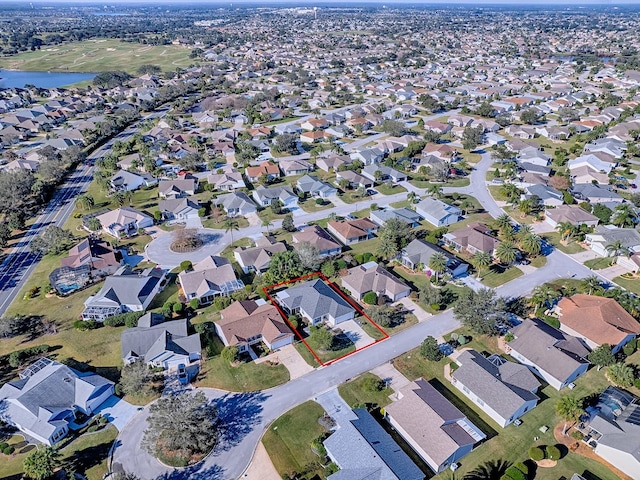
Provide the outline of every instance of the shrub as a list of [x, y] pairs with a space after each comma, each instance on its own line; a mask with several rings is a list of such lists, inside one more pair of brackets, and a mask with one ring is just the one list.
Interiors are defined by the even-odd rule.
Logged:
[[122, 386], [119, 382], [115, 386], [115, 394], [120, 397], [122, 397], [124, 394]]
[[631, 355], [635, 352], [636, 348], [636, 343], [635, 341], [631, 341], [626, 344], [625, 344], [623, 348], [623, 352], [626, 356], [630, 356]]
[[543, 449], [539, 447], [533, 447], [529, 449], [529, 457], [534, 461], [540, 461], [544, 459], [545, 457], [545, 453]]
[[180, 314], [183, 310], [183, 304], [180, 302], [175, 302], [172, 307], [172, 311], [177, 314]]
[[348, 266], [346, 261], [342, 259], [339, 259], [337, 262], [337, 269], [340, 270], [346, 269]]
[[430, 305], [430, 308], [435, 311], [439, 311], [441, 307], [440, 308], [440, 304], [436, 303]]
[[74, 321], [73, 325], [75, 329], [82, 331], [85, 331], [97, 328], [97, 322], [94, 320], [90, 320], [86, 321], [81, 319], [77, 319], [79, 320]]
[[458, 338], [458, 342], [460, 345], [464, 345], [468, 343], [470, 340], [469, 338], [464, 335], [460, 335]]
[[323, 436], [320, 436], [311, 441], [311, 448], [316, 451], [319, 456], [323, 457], [327, 455], [327, 454], [326, 450], [323, 444]]
[[189, 305], [191, 309], [195, 310], [199, 307], [199, 303], [200, 303], [198, 298], [193, 298], [189, 303]]
[[334, 276], [336, 272], [335, 263], [334, 261], [330, 260], [328, 261], [327, 261], [322, 265], [321, 270], [322, 274], [326, 276], [326, 277], [330, 277]]
[[109, 317], [102, 323], [106, 326], [117, 327], [122, 326], [126, 326], [130, 328], [136, 327], [139, 318], [144, 315], [144, 312], [129, 312]]
[[6, 455], [12, 455], [15, 451], [15, 447], [11, 446], [8, 446], [3, 449], [2, 448], [2, 453], [4, 453]]
[[238, 354], [239, 356], [238, 348], [234, 346], [225, 346], [222, 351], [221, 354], [222, 359], [230, 363], [232, 363], [238, 360]]
[[546, 458], [553, 460], [557, 460], [560, 459], [560, 450], [554, 445], [550, 445], [546, 447]]
[[324, 200], [321, 198], [317, 198], [315, 201], [316, 205], [322, 205], [324, 204]]
[[50, 346], [45, 344], [40, 345], [12, 352], [9, 356], [9, 365], [14, 368], [20, 366], [33, 357], [43, 353], [47, 353], [50, 349]]
[[514, 340], [515, 337], [514, 336], [511, 332], [508, 332], [505, 336], [504, 340], [508, 343]]
[[1, 443], [0, 444], [0, 451], [2, 451], [9, 446], [8, 443], [4, 442], [3, 442]]
[[580, 431], [574, 430], [571, 434], [572, 437], [577, 440], [582, 440], [584, 436]]
[[201, 334], [212, 332], [215, 330], [214, 322], [207, 321], [202, 323], [194, 325], [195, 332]]
[[192, 269], [192, 262], [188, 260], [187, 260], [180, 262], [180, 270], [182, 271], [186, 271]]
[[519, 463], [516, 463], [512, 466], [514, 467], [524, 474], [526, 477], [529, 473], [529, 469], [527, 465], [522, 462], [517, 462]]
[[230, 298], [226, 296], [217, 296], [214, 301], [214, 305], [217, 310], [221, 310], [227, 307], [231, 304], [231, 298]]
[[377, 304], [377, 296], [375, 292], [371, 291], [369, 292], [368, 292], [363, 296], [363, 300], [366, 304], [373, 305]]
[[379, 392], [383, 390], [385, 386], [385, 382], [379, 378], [375, 378], [371, 376], [367, 376], [363, 381], [362, 385], [364, 390], [370, 392]]
[[505, 476], [506, 476], [512, 480], [527, 480], [525, 474], [514, 466], [510, 466], [505, 472]]
[[89, 433], [97, 431], [99, 427], [98, 425], [91, 425], [91, 426], [87, 428], [87, 432]]

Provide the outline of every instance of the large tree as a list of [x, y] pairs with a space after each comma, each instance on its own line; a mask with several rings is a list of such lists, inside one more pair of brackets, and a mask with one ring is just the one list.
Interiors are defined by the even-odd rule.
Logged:
[[588, 358], [589, 362], [595, 365], [599, 371], [603, 367], [608, 366], [614, 364], [616, 360], [611, 348], [607, 343], [601, 345], [591, 352], [589, 353]]
[[274, 284], [283, 282], [299, 276], [303, 274], [303, 268], [300, 262], [300, 258], [296, 251], [287, 251], [283, 252], [276, 252], [271, 258], [268, 270], [264, 273], [266, 284]]
[[32, 240], [30, 247], [32, 251], [43, 255], [50, 254], [56, 255], [66, 250], [73, 245], [74, 239], [73, 235], [68, 231], [54, 225], [49, 225], [42, 233], [42, 234]]
[[167, 452], [175, 453], [184, 458], [189, 458], [195, 454], [208, 454], [216, 444], [218, 437], [218, 419], [216, 407], [206, 398], [204, 393], [199, 391], [195, 394], [185, 393], [174, 395], [164, 396], [149, 407], [148, 428], [145, 430], [142, 445], [152, 454]]
[[564, 431], [566, 431], [566, 422], [576, 422], [584, 412], [583, 407], [583, 401], [572, 395], [562, 395], [557, 401], [555, 406], [556, 412], [559, 416], [565, 420], [565, 424]]
[[504, 299], [497, 296], [496, 290], [488, 289], [481, 289], [477, 291], [467, 290], [460, 295], [454, 307], [454, 315], [463, 325], [480, 334], [484, 334], [493, 335], [497, 333], [497, 324], [506, 320], [506, 307]]
[[24, 473], [30, 478], [37, 480], [43, 480], [53, 476], [55, 469], [59, 466], [60, 460], [60, 453], [53, 447], [46, 446], [38, 449], [29, 454], [24, 460], [23, 465]]
[[319, 269], [321, 262], [319, 251], [317, 247], [309, 242], [301, 242], [297, 247], [297, 252], [301, 265], [304, 270], [311, 271], [316, 271]]
[[378, 236], [381, 240], [379, 245], [378, 252], [384, 259], [390, 259], [394, 257], [414, 238], [414, 234], [410, 226], [405, 222], [397, 218], [393, 218], [386, 221], [382, 227], [378, 231]]
[[437, 340], [432, 336], [427, 336], [421, 345], [420, 350], [420, 355], [426, 359], [432, 361], [438, 361], [443, 358], [443, 353], [439, 348]]
[[144, 396], [151, 393], [154, 387], [153, 383], [155, 375], [146, 363], [142, 361], [138, 361], [126, 366], [122, 370], [122, 374], [120, 379], [120, 383], [123, 392], [127, 395], [139, 395]]

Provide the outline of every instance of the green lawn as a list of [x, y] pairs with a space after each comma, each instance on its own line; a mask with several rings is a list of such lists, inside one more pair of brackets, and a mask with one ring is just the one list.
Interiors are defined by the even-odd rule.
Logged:
[[365, 373], [355, 379], [343, 384], [338, 387], [338, 391], [341, 396], [349, 406], [353, 407], [357, 405], [361, 406], [365, 404], [375, 404], [382, 408], [392, 402], [389, 397], [393, 392], [392, 388], [386, 387], [379, 391], [370, 391], [365, 388], [365, 382], [367, 378], [372, 378], [378, 381], [382, 380], [379, 377], [371, 373]]
[[482, 283], [491, 288], [495, 288], [523, 275], [523, 272], [515, 266], [511, 266], [505, 269], [502, 266], [492, 265], [488, 273], [485, 274], [482, 278]]
[[543, 255], [536, 255], [538, 256], [532, 258], [530, 264], [532, 267], [539, 268], [543, 267], [547, 262], [547, 257]]
[[299, 202], [299, 206], [307, 213], [312, 213], [333, 208], [334, 206], [330, 201], [324, 200], [323, 204], [318, 205], [315, 198], [309, 198], [303, 202]]
[[0, 59], [0, 68], [31, 71], [76, 72], [100, 72], [118, 70], [124, 70], [131, 74], [135, 74], [138, 67], [144, 64], [152, 64], [160, 66], [163, 71], [174, 71], [178, 67], [184, 68], [195, 62], [189, 56], [191, 49], [172, 45], [157, 46], [123, 42], [111, 39], [95, 39], [86, 41], [67, 43], [55, 46], [48, 46], [33, 52], [26, 52]]
[[278, 473], [283, 476], [294, 472], [309, 471], [308, 477], [303, 478], [311, 478], [317, 474], [321, 479], [325, 478], [324, 471], [320, 464], [320, 459], [312, 450], [309, 443], [327, 432], [317, 421], [325, 414], [323, 408], [315, 402], [309, 401], [294, 408], [277, 419], [264, 434], [262, 442]]
[[622, 287], [636, 294], [640, 294], [640, 279], [636, 277], [631, 278], [623, 276], [619, 276], [613, 279], [613, 281]]
[[588, 267], [593, 270], [598, 270], [602, 269], [607, 268], [612, 265], [612, 258], [602, 257], [591, 259], [584, 262], [584, 265]]
[[[345, 336], [343, 336], [338, 340], [334, 336], [334, 342], [338, 341], [338, 343], [334, 345], [333, 349], [322, 352], [311, 335], [304, 339], [307, 343], [314, 351], [323, 363], [339, 358], [351, 352], [355, 351], [355, 345]], [[308, 364], [314, 367], [318, 367], [318, 362], [304, 343], [296, 340], [295, 347]]]
[[565, 253], [570, 254], [578, 253], [586, 250], [578, 243], [575, 240], [567, 245], [561, 244], [561, 236], [559, 232], [551, 232], [542, 234], [542, 238], [559, 250]]
[[[421, 377], [425, 378], [457, 407], [488, 436], [488, 440], [462, 459], [460, 468], [456, 475], [459, 479], [485, 461], [502, 459], [511, 462], [521, 461], [525, 459], [527, 450], [535, 444], [555, 444], [552, 429], [560, 420], [555, 414], [555, 402], [561, 394], [551, 387], [547, 386], [540, 392], [541, 401], [537, 407], [524, 416], [522, 425], [518, 427], [511, 425], [503, 429], [475, 405], [468, 400], [444, 378], [444, 365], [450, 361], [446, 358], [438, 362], [427, 361], [419, 355], [417, 348], [393, 360], [394, 366], [411, 380]], [[556, 480], [561, 477], [570, 478], [573, 473], [588, 470], [602, 480], [613, 480], [618, 478], [607, 470], [605, 466], [595, 461], [570, 453], [553, 469], [537, 469], [536, 480]], [[593, 369], [582, 378], [578, 380], [572, 393], [579, 397], [583, 397], [606, 387], [607, 383], [602, 372]], [[473, 340], [470, 345], [474, 347], [493, 351], [491, 342], [487, 343], [487, 339], [479, 338]], [[542, 433], [537, 429], [543, 425], [550, 427], [546, 433]], [[442, 473], [438, 478], [449, 478], [447, 473]], [[532, 441], [535, 436], [541, 437], [537, 442]]]
[[[219, 216], [216, 220], [212, 217], [204, 220], [202, 222], [203, 227], [207, 228], [216, 229], [220, 229], [225, 230], [226, 228], [225, 224], [226, 218], [225, 216]], [[247, 219], [243, 217], [235, 217], [239, 228], [245, 228], [249, 226], [249, 223]]]
[[284, 365], [273, 366], [266, 363], [257, 364], [253, 362], [241, 363], [237, 366], [233, 366], [218, 356], [206, 360], [203, 364], [196, 383], [198, 387], [208, 387], [240, 392], [247, 392], [268, 389], [287, 382], [290, 374]]
[[374, 188], [381, 194], [386, 195], [391, 195], [405, 192], [407, 191], [404, 187], [390, 183], [382, 183]]
[[500, 186], [491, 185], [487, 187], [492, 197], [497, 201], [507, 201], [507, 197], [501, 193], [501, 186]]
[[[412, 314], [406, 314], [404, 317], [404, 321], [393, 326], [389, 327], [383, 327], [383, 330], [390, 336], [400, 332], [405, 329], [418, 323], [417, 318]], [[362, 325], [363, 330], [370, 336], [376, 340], [382, 338], [383, 336], [377, 328], [373, 326], [370, 322], [366, 321]]]

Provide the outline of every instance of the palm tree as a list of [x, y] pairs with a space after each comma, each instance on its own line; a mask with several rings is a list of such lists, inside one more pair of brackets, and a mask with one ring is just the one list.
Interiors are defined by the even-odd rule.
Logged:
[[496, 461], [492, 460], [485, 462], [466, 474], [463, 478], [463, 480], [496, 480], [502, 478], [506, 471], [511, 465], [511, 464], [501, 459]]
[[631, 205], [627, 203], [622, 203], [616, 206], [611, 216], [611, 223], [619, 227], [632, 227], [636, 224], [637, 215], [635, 211]]
[[94, 207], [95, 202], [93, 197], [89, 194], [81, 194], [76, 198], [75, 203], [76, 206], [82, 208], [83, 210], [87, 209], [89, 210]]
[[603, 288], [598, 277], [595, 275], [591, 275], [591, 276], [584, 278], [581, 283], [582, 289], [588, 291], [589, 296], [594, 292], [602, 292]]
[[115, 193], [114, 192], [113, 198], [114, 202], [120, 207], [121, 207], [125, 204], [126, 200], [126, 196], [124, 192], [119, 191]]
[[621, 240], [617, 240], [605, 246], [606, 251], [613, 257], [611, 263], [612, 265], [616, 259], [620, 255], [626, 255], [628, 256], [630, 252], [628, 248], [624, 246]]
[[498, 230], [503, 231], [505, 228], [510, 227], [512, 228], [513, 226], [511, 217], [507, 214], [503, 213], [495, 219], [495, 224], [498, 229]]
[[238, 220], [232, 217], [228, 217], [224, 220], [223, 225], [225, 229], [225, 233], [229, 232], [231, 235], [231, 246], [233, 243], [233, 231], [238, 231], [239, 229], [239, 224]]
[[429, 260], [429, 264], [428, 265], [431, 270], [435, 272], [436, 276], [436, 284], [439, 280], [439, 275], [445, 270], [447, 262], [447, 257], [443, 254], [438, 252], [433, 254]]
[[92, 232], [96, 232], [102, 229], [102, 227], [101, 223], [99, 219], [95, 217], [93, 217], [88, 220], [87, 225], [88, 229]]
[[274, 226], [273, 225], [273, 223], [270, 219], [266, 219], [262, 221], [262, 227], [266, 227], [267, 229], [268, 234], [270, 234], [270, 227]]
[[476, 267], [478, 271], [478, 278], [480, 277], [482, 272], [490, 266], [492, 262], [491, 254], [481, 251], [477, 251], [473, 257], [473, 262]]
[[461, 202], [460, 207], [462, 213], [466, 215], [467, 212], [475, 207], [474, 203], [470, 200], [466, 199]]
[[437, 198], [441, 198], [443, 194], [443, 189], [440, 185], [434, 184], [432, 184], [428, 186], [427, 190], [427, 194], [430, 196]]
[[518, 256], [518, 250], [515, 244], [511, 241], [505, 240], [498, 245], [496, 249], [496, 256], [500, 262], [506, 265], [510, 265], [515, 261]]
[[560, 222], [556, 225], [555, 229], [560, 233], [561, 237], [561, 242], [568, 243], [569, 239], [575, 235], [577, 229], [575, 225], [570, 222], [566, 221], [564, 222]]
[[417, 196], [415, 192], [414, 191], [410, 191], [407, 195], [407, 199], [411, 205], [412, 204], [417, 203]]
[[556, 413], [565, 420], [565, 425], [563, 430], [563, 434], [566, 434], [567, 426], [567, 422], [576, 422], [584, 412], [583, 407], [583, 401], [572, 395], [564, 395], [559, 398], [555, 406]]
[[615, 384], [622, 387], [629, 387], [633, 385], [635, 375], [634, 371], [632, 367], [624, 363], [620, 362], [609, 366], [608, 369], [607, 375], [610, 381]]
[[540, 253], [542, 246], [542, 239], [538, 235], [531, 233], [532, 234], [527, 234], [520, 239], [520, 248], [528, 254], [533, 255], [537, 255]]
[[518, 204], [518, 209], [520, 210], [521, 214], [520, 218], [524, 218], [528, 215], [531, 214], [534, 208], [533, 202], [529, 199], [523, 199], [525, 200], [521, 200]]
[[531, 298], [531, 302], [536, 309], [542, 307], [546, 305], [551, 306], [555, 300], [561, 297], [560, 292], [551, 287], [547, 285], [539, 285], [533, 289]]

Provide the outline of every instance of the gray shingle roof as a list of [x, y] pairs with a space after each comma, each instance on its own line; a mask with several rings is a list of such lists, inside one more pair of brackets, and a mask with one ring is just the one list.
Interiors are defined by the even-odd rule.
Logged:
[[346, 314], [354, 311], [350, 304], [339, 294], [321, 280], [317, 279], [292, 287], [277, 294], [279, 301], [292, 310], [298, 308], [302, 310], [313, 319], [329, 314], [335, 319]]

